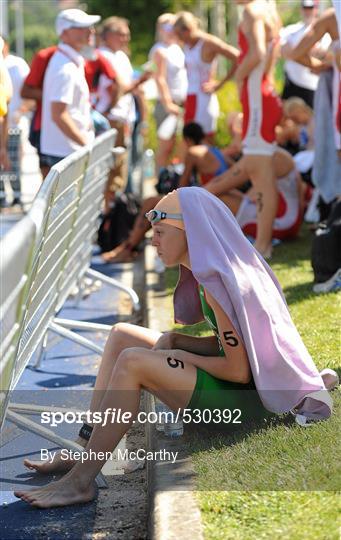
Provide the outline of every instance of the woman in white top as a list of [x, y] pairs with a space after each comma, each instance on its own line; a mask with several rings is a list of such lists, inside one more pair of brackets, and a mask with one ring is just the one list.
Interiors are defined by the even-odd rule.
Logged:
[[175, 144], [178, 121], [181, 116], [182, 106], [186, 98], [187, 92], [187, 76], [185, 66], [185, 58], [181, 47], [177, 44], [177, 40], [173, 31], [173, 23], [176, 15], [165, 13], [158, 17], [157, 22], [156, 31], [157, 41], [149, 52], [149, 60], [155, 64], [155, 79], [158, 91], [158, 98], [154, 112], [157, 127], [158, 143], [158, 148], [156, 154], [156, 163], [157, 171], [166, 166]]
[[[239, 51], [219, 38], [200, 30], [198, 20], [191, 12], [178, 12], [174, 25], [174, 29], [177, 36], [185, 45], [184, 50], [188, 81], [188, 89], [185, 107], [185, 124], [193, 122], [200, 124], [206, 136], [206, 141], [213, 144], [219, 112], [219, 107], [217, 97], [215, 93], [233, 74], [236, 68], [236, 63], [239, 56]], [[231, 66], [224, 79], [220, 81], [214, 80], [218, 56], [222, 56], [231, 62]]]

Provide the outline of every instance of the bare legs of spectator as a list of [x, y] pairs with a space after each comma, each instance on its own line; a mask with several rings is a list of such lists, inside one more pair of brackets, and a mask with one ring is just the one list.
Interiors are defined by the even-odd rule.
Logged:
[[272, 246], [271, 242], [273, 222], [277, 213], [278, 201], [278, 194], [274, 172], [273, 156], [247, 155], [244, 162], [247, 174], [251, 181], [256, 191], [257, 219], [257, 233], [255, 247], [261, 255], [267, 258], [271, 258]]
[[169, 163], [171, 155], [175, 145], [176, 139], [175, 135], [169, 140], [158, 139], [157, 151], [155, 156], [156, 174], [158, 178], [158, 176], [161, 168], [166, 167]]
[[[120, 155], [116, 155], [114, 167], [110, 170], [104, 197], [104, 213], [106, 214], [109, 212], [117, 191], [125, 191], [128, 178], [128, 155], [126, 151]], [[125, 124], [121, 122], [110, 120], [110, 124], [111, 128], [115, 128], [117, 132], [115, 147], [125, 147]]]
[[128, 239], [126, 240], [114, 249], [108, 252], [102, 254], [102, 258], [107, 262], [113, 263], [132, 262], [136, 257], [136, 249], [138, 245], [143, 239], [146, 233], [150, 228], [150, 224], [145, 217], [145, 213], [153, 209], [162, 196], [155, 196], [144, 200], [141, 210], [135, 221], [134, 226], [129, 235]]

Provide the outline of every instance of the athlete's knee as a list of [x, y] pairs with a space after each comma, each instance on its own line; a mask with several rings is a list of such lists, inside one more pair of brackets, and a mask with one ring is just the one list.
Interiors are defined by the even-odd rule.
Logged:
[[112, 328], [109, 335], [109, 339], [112, 345], [118, 348], [124, 348], [124, 346], [128, 346], [129, 339], [131, 334], [131, 325], [127, 323], [116, 323]]
[[117, 358], [116, 368], [123, 371], [136, 374], [142, 370], [143, 368], [146, 353], [146, 349], [139, 347], [128, 347], [123, 350], [119, 355], [118, 360]]

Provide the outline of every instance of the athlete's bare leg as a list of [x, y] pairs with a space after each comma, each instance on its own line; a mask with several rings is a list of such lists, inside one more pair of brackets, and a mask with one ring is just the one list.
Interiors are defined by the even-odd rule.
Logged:
[[156, 153], [155, 157], [156, 173], [157, 177], [162, 167], [166, 167], [169, 163], [171, 155], [175, 145], [176, 139], [174, 135], [172, 138], [168, 140], [158, 139], [158, 144]]
[[[184, 408], [190, 401], [196, 382], [196, 368], [190, 363], [186, 363], [186, 357], [192, 354], [181, 351], [181, 363], [176, 363], [177, 351], [151, 351], [144, 348], [131, 348], [123, 350], [117, 360], [109, 383], [101, 405], [102, 412], [110, 408], [121, 410], [122, 414], [131, 413], [129, 423], [113, 423], [109, 422], [104, 426], [96, 425], [86, 447], [87, 451], [99, 456], [101, 451], [105, 453], [113, 450], [132, 424], [137, 415], [140, 399], [141, 389], [146, 388], [163, 401], [173, 409]], [[46, 508], [88, 502], [94, 498], [96, 493], [95, 480], [106, 460], [100, 458], [87, 460], [82, 464], [79, 460], [68, 474], [60, 480], [43, 487], [31, 491], [21, 490], [16, 491], [15, 495], [35, 507]], [[173, 361], [169, 362], [170, 356]]]
[[[122, 351], [130, 347], [143, 347], [147, 349], [151, 349], [159, 338], [161, 334], [147, 328], [125, 323], [118, 323], [112, 329], [107, 340], [103, 354], [92, 397], [90, 408], [91, 412], [100, 410], [100, 405], [109, 382], [117, 359]], [[47, 474], [65, 472], [71, 469], [74, 464], [74, 460], [68, 460], [62, 459], [59, 452], [52, 462], [44, 461], [34, 461], [27, 459], [24, 462], [25, 466], [42, 474]], [[85, 448], [87, 440], [77, 437], [76, 442]]]
[[133, 261], [136, 257], [134, 250], [143, 239], [146, 233], [150, 228], [150, 223], [145, 217], [145, 213], [151, 210], [158, 203], [162, 196], [155, 196], [144, 200], [142, 207], [127, 240], [123, 242], [118, 246], [112, 250], [104, 253], [101, 255], [104, 261], [112, 263], [129, 262]]
[[241, 192], [237, 190], [232, 190], [229, 194], [223, 195], [219, 197], [228, 207], [234, 215], [236, 215], [242, 202], [243, 198], [243, 196]]
[[274, 220], [277, 212], [278, 202], [278, 194], [274, 172], [273, 156], [265, 156], [247, 155], [245, 158], [245, 169], [256, 191], [257, 221], [257, 233], [255, 247], [264, 258], [270, 258], [272, 250], [272, 229]]

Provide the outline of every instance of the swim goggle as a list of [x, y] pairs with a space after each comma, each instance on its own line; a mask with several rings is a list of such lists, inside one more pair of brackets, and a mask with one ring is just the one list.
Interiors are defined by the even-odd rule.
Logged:
[[183, 219], [182, 214], [178, 213], [168, 213], [157, 210], [151, 210], [145, 214], [145, 216], [151, 224], [155, 224], [164, 219], [184, 220]]

